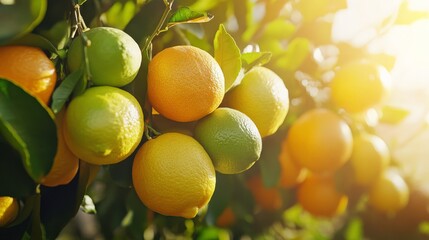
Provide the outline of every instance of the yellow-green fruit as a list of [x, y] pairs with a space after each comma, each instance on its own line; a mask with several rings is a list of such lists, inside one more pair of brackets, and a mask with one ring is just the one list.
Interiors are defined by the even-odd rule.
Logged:
[[215, 189], [216, 179], [215, 169], [209, 156], [202, 146], [193, 137], [178, 133], [165, 133], [143, 144], [136, 154], [133, 165], [132, 174], [134, 188], [142, 202], [150, 209], [161, 214], [169, 216], [177, 216], [187, 218], [191, 218], [195, 217], [199, 210], [205, 206], [211, 198]]
[[0, 199], [0, 227], [3, 227], [7, 225], [13, 221], [17, 216], [19, 211], [19, 206], [18, 201], [14, 198], [6, 196], [1, 196]]
[[330, 85], [332, 98], [333, 102], [339, 107], [353, 113], [362, 112], [382, 102], [382, 101], [390, 91], [391, 85], [391, 78], [389, 73], [383, 66], [367, 62], [358, 61], [356, 62], [350, 63], [342, 67], [337, 71], [335, 76], [332, 80]]
[[280, 77], [275, 73], [269, 69], [264, 67], [254, 67], [253, 69], [246, 73], [240, 84], [229, 91], [225, 96], [225, 106], [238, 110], [248, 116], [256, 125], [262, 137], [266, 137], [275, 133], [283, 122], [289, 109], [289, 102], [288, 91]]
[[212, 113], [200, 120], [195, 127], [194, 136], [204, 147], [212, 160], [216, 170], [225, 174], [234, 174], [242, 172], [248, 169], [259, 159], [262, 149], [262, 140], [257, 128], [251, 119], [244, 114], [236, 110], [229, 108], [218, 108]]
[[386, 213], [394, 213], [405, 207], [408, 204], [410, 192], [408, 186], [401, 176], [396, 170], [392, 169], [388, 169], [382, 173], [382, 174], [372, 186], [369, 193], [369, 204], [379, 211]]
[[67, 109], [66, 114], [64, 132], [66, 143], [71, 151], [81, 159], [90, 163], [98, 165], [111, 164], [119, 162], [128, 157], [137, 147], [141, 140], [143, 134], [144, 124], [142, 109], [136, 99], [129, 93], [118, 88], [106, 86], [99, 86], [90, 88], [80, 95], [72, 100]]
[[373, 184], [384, 171], [387, 168], [390, 161], [390, 152], [386, 144], [382, 139], [375, 135], [367, 134], [363, 133], [355, 137], [353, 141], [353, 149], [351, 158], [351, 162], [354, 170], [354, 175], [356, 183], [362, 186], [369, 186]]
[[[91, 75], [91, 81], [96, 85], [104, 85], [120, 87], [130, 83], [136, 76], [140, 68], [142, 57], [140, 49], [137, 43], [126, 33], [118, 29], [107, 27], [98, 27], [89, 30], [84, 33], [89, 41], [87, 48], [87, 56], [89, 64], [89, 68]], [[69, 67], [71, 71], [75, 71], [84, 66], [85, 62], [84, 58], [83, 39], [82, 34], [72, 41], [67, 58]]]

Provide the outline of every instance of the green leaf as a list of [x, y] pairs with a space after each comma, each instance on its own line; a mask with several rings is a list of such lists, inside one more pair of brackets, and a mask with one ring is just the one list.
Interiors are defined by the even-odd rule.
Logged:
[[208, 206], [207, 214], [206, 219], [209, 225], [215, 225], [216, 220], [226, 207], [227, 207], [231, 200], [234, 192], [234, 175], [226, 175], [218, 173], [216, 175], [216, 184], [215, 191]]
[[91, 214], [96, 214], [96, 209], [93, 201], [91, 197], [87, 195], [84, 195], [80, 208], [84, 213]]
[[60, 54], [56, 48], [49, 40], [45, 38], [40, 35], [29, 33], [17, 39], [12, 41], [11, 44], [18, 45], [23, 45], [35, 47], [43, 49], [55, 54], [60, 55]]
[[47, 174], [52, 166], [57, 149], [57, 139], [56, 126], [53, 119], [53, 115], [46, 106], [21, 88], [9, 81], [4, 79], [0, 79], [0, 134], [20, 153], [24, 167], [33, 180], [40, 182], [41, 178]]
[[53, 94], [51, 107], [53, 111], [55, 114], [59, 112], [63, 107], [65, 103], [69, 98], [76, 86], [76, 85], [83, 75], [83, 69], [80, 69], [74, 72], [73, 72], [66, 77], [56, 89]]
[[280, 168], [281, 170], [280, 164], [278, 158], [280, 154], [281, 144], [282, 140], [285, 135], [283, 131], [276, 134], [263, 139], [263, 148], [260, 159], [256, 162], [260, 166], [263, 182], [266, 187], [273, 187], [277, 185], [279, 181], [280, 177]]
[[250, 52], [248, 53], [243, 53], [241, 57], [242, 61], [243, 68], [247, 71], [256, 66], [260, 66], [265, 64], [269, 62], [271, 60], [272, 54], [269, 52]]
[[123, 29], [129, 22], [133, 17], [135, 14], [137, 10], [137, 6], [135, 1], [133, 1], [129, 0], [124, 2], [120, 1], [115, 2], [104, 15], [106, 17], [107, 23], [111, 26], [116, 28]]
[[406, 109], [401, 108], [392, 106], [383, 106], [380, 120], [379, 121], [383, 123], [392, 124], [398, 124], [404, 120], [409, 114], [410, 112]]
[[276, 62], [277, 66], [289, 72], [295, 72], [303, 63], [310, 54], [311, 52], [311, 43], [308, 39], [304, 38], [294, 38], [289, 44], [286, 50], [279, 58]]
[[223, 72], [225, 79], [225, 92], [229, 90], [233, 85], [236, 79], [240, 72], [242, 64], [241, 61], [241, 55], [240, 50], [237, 45], [235, 41], [230, 34], [226, 31], [225, 27], [221, 24], [215, 36], [214, 41], [214, 57], [219, 64]]
[[21, 0], [19, 1], [11, 1], [10, 0], [11, 4], [0, 4], [0, 44], [2, 44], [30, 32], [41, 22], [45, 15], [47, 7], [47, 0]]
[[213, 17], [213, 16], [207, 13], [203, 12], [197, 12], [192, 10], [188, 7], [182, 7], [177, 10], [177, 11], [173, 13], [169, 20], [167, 24], [167, 28], [169, 28], [178, 24], [187, 23], [200, 23], [209, 22]]

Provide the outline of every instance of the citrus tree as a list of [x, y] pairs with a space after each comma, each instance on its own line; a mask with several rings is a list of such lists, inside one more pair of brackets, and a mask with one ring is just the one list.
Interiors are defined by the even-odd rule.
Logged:
[[[332, 39], [334, 13], [347, 7], [347, 1], [272, 0], [268, 1], [236, 0], [232, 1], [176, 0], [72, 0], [68, 1], [36, 0], [4, 1], [0, 5], [0, 239], [54, 239], [58, 238], [153, 239], [177, 238], [194, 239], [238, 239], [242, 237], [261, 239], [420, 239], [428, 238], [429, 192], [414, 182], [391, 153], [393, 148], [375, 130], [379, 124], [396, 125], [408, 116], [407, 110], [386, 106], [385, 101], [391, 92], [391, 70], [395, 63], [395, 57], [370, 51], [370, 41], [360, 47]], [[397, 25], [408, 24], [428, 15], [407, 9], [407, 0], [377, 27], [374, 39]]]

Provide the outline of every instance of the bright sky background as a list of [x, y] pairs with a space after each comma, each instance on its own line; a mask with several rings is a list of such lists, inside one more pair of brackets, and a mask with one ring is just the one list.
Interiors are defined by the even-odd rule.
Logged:
[[[388, 104], [409, 109], [411, 114], [401, 124], [392, 126], [383, 125], [378, 128], [379, 133], [388, 143], [392, 149], [394, 158], [400, 160], [416, 180], [422, 180], [429, 183], [429, 79], [429, 19], [416, 22], [408, 26], [395, 27], [381, 38], [377, 39], [371, 43], [371, 49], [378, 52], [386, 52], [398, 56], [395, 66], [392, 71], [393, 85], [393, 92], [388, 100]], [[382, 22], [391, 12], [396, 10], [403, 0], [348, 0], [349, 8], [336, 13], [333, 29], [333, 38], [337, 41], [346, 41], [358, 46], [366, 43], [375, 36], [374, 26]], [[409, 0], [410, 7], [414, 9], [429, 11], [429, 0]]]

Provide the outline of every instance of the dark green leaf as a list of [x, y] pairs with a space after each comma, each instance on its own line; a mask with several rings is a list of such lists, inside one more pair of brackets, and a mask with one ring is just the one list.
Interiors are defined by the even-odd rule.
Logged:
[[214, 41], [214, 57], [219, 64], [223, 72], [225, 79], [225, 92], [229, 90], [233, 85], [236, 79], [240, 72], [242, 64], [241, 61], [241, 55], [240, 50], [232, 36], [226, 31], [225, 27], [221, 24], [215, 36]]
[[232, 198], [234, 191], [233, 187], [234, 183], [234, 175], [226, 175], [217, 173], [215, 191], [208, 206], [206, 218], [208, 224], [213, 225], [215, 224], [216, 220], [230, 202]]
[[263, 182], [266, 187], [273, 187], [277, 185], [279, 181], [280, 177], [280, 164], [278, 159], [280, 154], [281, 143], [285, 135], [283, 132], [279, 132], [272, 136], [267, 137], [263, 139], [263, 147], [260, 159], [256, 162], [260, 166]]
[[9, 41], [33, 30], [42, 20], [45, 14], [47, 6], [47, 0], [22, 0], [18, 1], [11, 1], [11, 4], [0, 4], [0, 45]]
[[382, 108], [381, 119], [380, 117], [380, 122], [384, 123], [393, 124], [398, 124], [404, 120], [409, 114], [410, 112], [407, 110], [402, 108], [391, 106], [385, 106]]
[[65, 103], [69, 98], [76, 86], [76, 85], [83, 75], [83, 71], [84, 70], [80, 69], [70, 74], [62, 81], [60, 85], [54, 92], [52, 98], [52, 102], [51, 107], [53, 111], [55, 114], [59, 112], [63, 107]]
[[185, 23], [202, 23], [210, 21], [213, 17], [213, 16], [207, 13], [201, 12], [197, 12], [192, 10], [187, 7], [182, 7], [173, 13], [168, 22], [167, 27], [168, 28], [169, 28], [175, 25]]
[[265, 64], [269, 62], [271, 60], [272, 54], [269, 52], [250, 52], [248, 53], [243, 53], [241, 57], [242, 61], [243, 68], [247, 71], [256, 66], [260, 66]]
[[60, 54], [54, 45], [47, 39], [39, 35], [35, 34], [29, 33], [11, 42], [11, 44], [18, 45], [23, 45], [35, 47], [43, 49], [55, 54], [60, 55]]
[[127, 197], [126, 204], [128, 211], [128, 213], [132, 213], [132, 216], [130, 221], [129, 224], [125, 225], [130, 234], [133, 236], [133, 239], [138, 239], [147, 227], [149, 223], [148, 220], [147, 214], [148, 214], [147, 208], [142, 203], [135, 191], [130, 191]]
[[77, 2], [79, 5], [83, 5], [87, 0], [77, 0]]
[[56, 126], [53, 119], [53, 115], [48, 108], [21, 88], [9, 81], [4, 79], [0, 79], [0, 133], [20, 154], [25, 168], [28, 173], [36, 182], [40, 182], [41, 178], [47, 174], [52, 166], [57, 149], [57, 139]]

